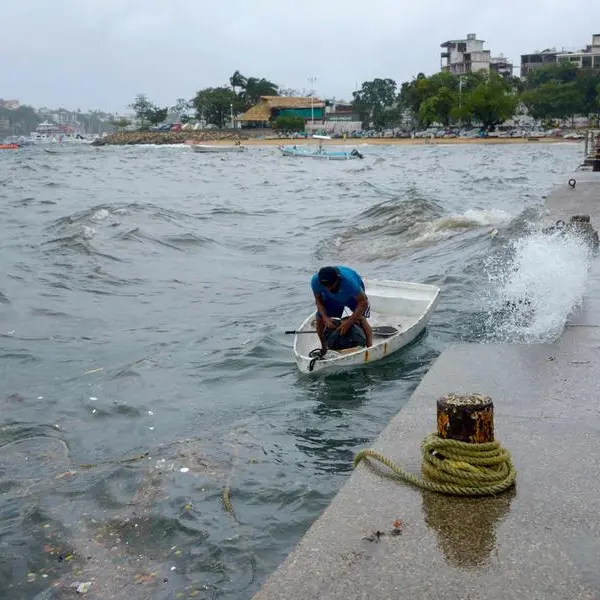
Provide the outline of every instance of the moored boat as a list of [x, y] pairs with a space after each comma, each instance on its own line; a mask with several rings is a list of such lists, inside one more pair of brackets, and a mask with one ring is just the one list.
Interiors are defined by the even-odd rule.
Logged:
[[278, 147], [280, 151], [284, 156], [309, 158], [325, 160], [343, 160], [362, 159], [363, 155], [355, 149], [350, 151], [342, 150], [330, 150], [323, 147], [322, 141], [332, 139], [329, 136], [315, 135], [312, 137], [319, 140], [319, 144], [316, 148], [303, 145], [283, 145]]
[[205, 144], [193, 143], [189, 144], [194, 152], [203, 153], [212, 153], [235, 152], [242, 152], [246, 151], [246, 147], [241, 145], [238, 141], [236, 144], [230, 145], [209, 145]]
[[371, 309], [370, 323], [373, 329], [373, 345], [369, 348], [357, 346], [343, 350], [329, 350], [320, 358], [319, 353], [321, 345], [315, 330], [315, 313], [310, 314], [295, 333], [293, 348], [294, 356], [298, 368], [303, 374], [358, 366], [378, 361], [396, 352], [416, 339], [424, 329], [439, 300], [440, 288], [432, 285], [401, 281], [365, 279], [365, 286]]

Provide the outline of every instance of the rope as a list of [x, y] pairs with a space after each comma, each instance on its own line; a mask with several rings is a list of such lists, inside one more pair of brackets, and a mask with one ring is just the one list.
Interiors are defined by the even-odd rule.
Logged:
[[[390, 469], [394, 475], [376, 469], [380, 474], [409, 483], [425, 490], [463, 496], [473, 496], [494, 495], [506, 490], [515, 484], [516, 472], [509, 453], [496, 441], [485, 443], [469, 443], [440, 438], [437, 434], [429, 434], [421, 444], [423, 478], [409, 472], [373, 449], [362, 449], [354, 459], [354, 469], [364, 459], [375, 459]], [[368, 467], [375, 469], [368, 461]]]

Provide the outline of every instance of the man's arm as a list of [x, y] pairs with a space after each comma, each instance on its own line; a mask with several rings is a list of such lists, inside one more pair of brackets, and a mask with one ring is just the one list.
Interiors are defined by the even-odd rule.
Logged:
[[317, 311], [321, 316], [324, 323], [327, 328], [334, 328], [333, 324], [327, 313], [324, 303], [320, 294], [314, 294]]
[[344, 321], [340, 327], [340, 333], [343, 335], [348, 332], [351, 327], [356, 323], [358, 323], [363, 316], [368, 306], [368, 300], [364, 292], [360, 291], [354, 298], [357, 302], [357, 306], [351, 315]]

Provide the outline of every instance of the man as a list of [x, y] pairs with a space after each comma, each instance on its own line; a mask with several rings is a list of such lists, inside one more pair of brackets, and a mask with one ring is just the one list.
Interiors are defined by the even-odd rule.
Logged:
[[320, 269], [311, 279], [311, 287], [314, 295], [317, 308], [316, 325], [317, 333], [321, 342], [323, 353], [328, 349], [324, 333], [326, 329], [335, 330], [336, 326], [331, 318], [341, 318], [346, 305], [353, 313], [337, 329], [341, 335], [345, 335], [354, 324], [358, 324], [363, 330], [365, 334], [367, 347], [372, 346], [372, 329], [367, 319], [370, 315], [370, 308], [363, 281], [358, 273], [349, 267], [341, 266], [327, 266]]

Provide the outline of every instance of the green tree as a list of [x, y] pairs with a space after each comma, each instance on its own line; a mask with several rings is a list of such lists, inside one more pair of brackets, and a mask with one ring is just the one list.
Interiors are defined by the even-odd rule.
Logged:
[[146, 128], [151, 121], [155, 107], [148, 99], [145, 94], [138, 94], [133, 103], [129, 107], [133, 109], [136, 115], [140, 128]]
[[427, 127], [434, 122], [439, 122], [446, 126], [449, 126], [455, 108], [457, 104], [457, 93], [447, 87], [441, 87], [437, 92], [437, 94], [426, 99], [421, 105], [419, 111], [419, 119], [422, 124]]
[[[458, 98], [459, 93], [473, 89], [482, 81], [481, 77], [477, 72], [459, 77], [448, 72], [441, 72], [428, 77], [421, 73], [410, 82], [402, 83], [398, 100], [403, 108], [409, 110], [421, 123], [438, 121], [448, 125], [450, 117]], [[427, 106], [421, 106], [427, 101]], [[432, 98], [437, 98], [429, 102]]]
[[305, 122], [303, 118], [299, 116], [295, 116], [281, 116], [277, 117], [274, 123], [274, 129], [281, 130], [287, 132], [299, 132], [305, 130]]
[[532, 117], [539, 120], [548, 119], [563, 119], [571, 118], [575, 115], [581, 113], [584, 109], [584, 97], [575, 82], [567, 83], [561, 83], [554, 81], [541, 84], [538, 88], [524, 93], [521, 98]]
[[131, 123], [130, 119], [124, 118], [120, 118], [115, 120], [111, 120], [109, 123], [119, 131], [122, 131], [128, 127]]
[[381, 129], [389, 124], [389, 109], [395, 105], [397, 100], [396, 87], [396, 83], [393, 79], [387, 78], [385, 79], [377, 78], [372, 81], [363, 82], [360, 90], [354, 91], [352, 104], [355, 111], [360, 117], [363, 122], [363, 126], [368, 127], [372, 121], [374, 128]]
[[192, 102], [198, 119], [204, 119], [207, 123], [215, 125], [219, 127], [224, 127], [225, 123], [229, 122], [233, 104], [233, 113], [238, 112], [239, 106], [239, 98], [231, 88], [222, 86], [224, 87], [208, 88], [198, 91]]
[[572, 64], [562, 62], [531, 70], [528, 74], [525, 83], [525, 88], [529, 90], [538, 88], [540, 86], [547, 83], [568, 83], [576, 80], [578, 72], [578, 67]]
[[22, 105], [18, 108], [13, 110], [4, 108], [0, 108], [0, 119], [7, 119], [14, 133], [18, 135], [26, 135], [35, 130], [37, 126], [42, 120], [41, 116], [30, 106], [26, 105]]
[[577, 108], [580, 110], [580, 114], [585, 115], [593, 114], [597, 113], [597, 86], [600, 85], [600, 74], [597, 69], [580, 69], [575, 80], [572, 84], [579, 95], [581, 106]]
[[154, 106], [150, 110], [148, 114], [148, 121], [153, 125], [158, 125], [162, 123], [166, 120], [168, 113], [168, 107], [161, 108]]
[[237, 69], [230, 78], [229, 83], [233, 92], [237, 94], [237, 101], [236, 105], [241, 111], [246, 110], [260, 101], [261, 96], [275, 96], [279, 95], [278, 85], [264, 78], [250, 77], [246, 77]]
[[260, 78], [249, 77], [246, 81], [246, 83], [238, 97], [245, 110], [258, 103], [262, 96], [275, 96], [279, 95], [278, 90], [278, 86], [274, 83], [264, 78]]
[[481, 122], [483, 126], [486, 130], [491, 130], [497, 125], [510, 118], [514, 115], [517, 105], [517, 98], [510, 91], [506, 83], [501, 77], [490, 74], [489, 80], [478, 85], [474, 90], [467, 93], [464, 102], [464, 114], [470, 115]]
[[189, 122], [192, 118], [189, 114], [190, 109], [193, 109], [191, 101], [187, 100], [183, 98], [178, 98], [175, 104], [171, 109], [177, 116], [179, 122], [185, 123]]
[[242, 75], [239, 70], [236, 70], [231, 77], [229, 81], [233, 91], [237, 94], [237, 89], [235, 88], [245, 89], [247, 82], [247, 78]]

